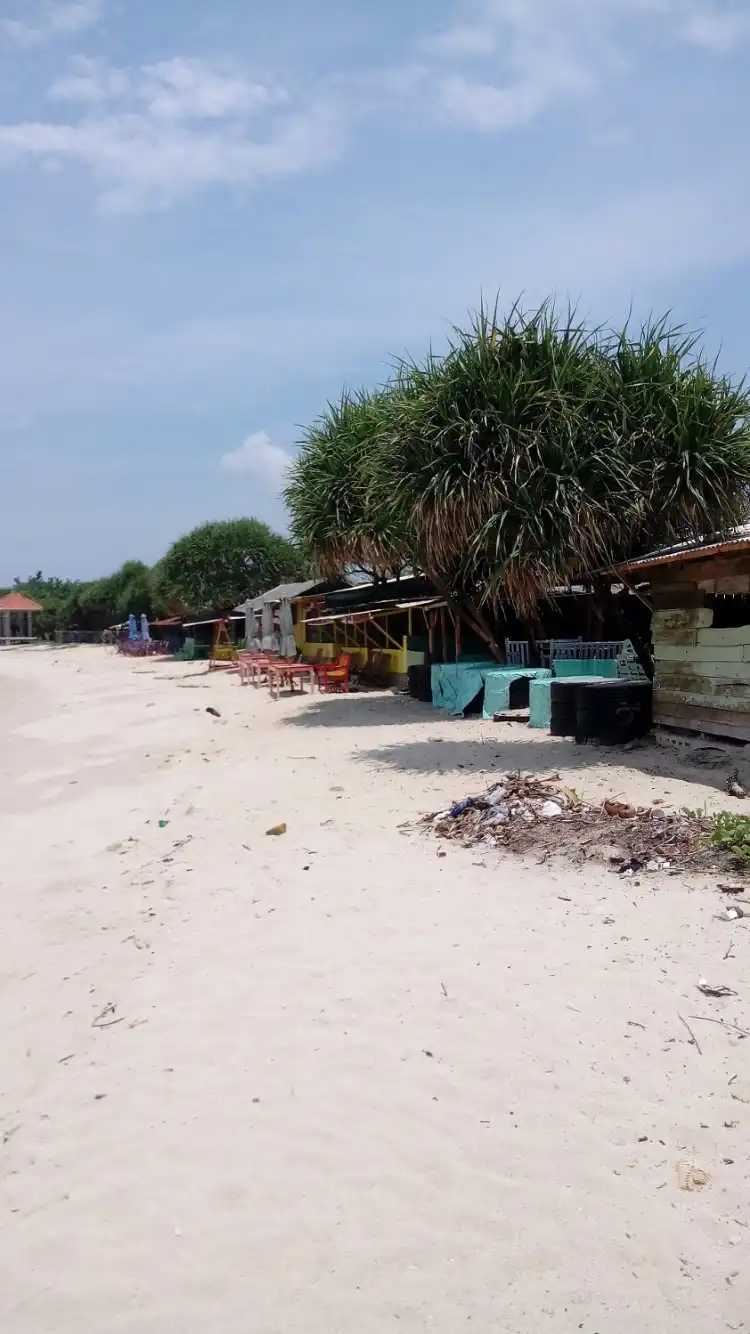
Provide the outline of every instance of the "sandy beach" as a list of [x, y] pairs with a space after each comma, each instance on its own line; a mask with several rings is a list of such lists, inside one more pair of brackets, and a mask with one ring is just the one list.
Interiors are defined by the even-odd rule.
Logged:
[[[750, 1329], [750, 1045], [717, 1018], [750, 1029], [750, 937], [746, 926], [716, 920], [720, 896], [706, 879], [652, 875], [635, 887], [599, 866], [557, 867], [444, 845], [398, 826], [482, 786], [496, 771], [561, 769], [584, 795], [621, 795], [679, 805], [748, 808], [721, 795], [722, 773], [686, 767], [660, 747], [619, 757], [532, 735], [522, 726], [453, 720], [393, 694], [270, 699], [228, 675], [206, 676], [197, 665], [128, 663], [99, 648], [0, 652], [0, 884], [4, 946], [0, 968], [1, 1328], [9, 1334], [372, 1334], [388, 1331], [663, 1334]], [[678, 1163], [705, 1170], [711, 1181], [700, 1193], [679, 1189]], [[695, 986], [702, 976], [729, 985], [738, 995], [710, 1001]]]

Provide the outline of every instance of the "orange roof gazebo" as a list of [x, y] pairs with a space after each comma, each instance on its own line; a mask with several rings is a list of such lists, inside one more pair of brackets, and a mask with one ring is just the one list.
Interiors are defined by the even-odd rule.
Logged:
[[19, 592], [12, 592], [0, 598], [0, 643], [27, 642], [34, 640], [33, 617], [44, 610], [36, 602]]

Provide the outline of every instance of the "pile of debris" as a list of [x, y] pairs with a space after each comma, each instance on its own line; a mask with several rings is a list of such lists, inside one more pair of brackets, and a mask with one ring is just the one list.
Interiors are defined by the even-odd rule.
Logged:
[[580, 861], [590, 858], [609, 862], [613, 869], [627, 878], [641, 871], [666, 871], [718, 869], [734, 862], [727, 849], [709, 842], [715, 823], [709, 816], [685, 810], [678, 812], [665, 811], [661, 804], [639, 808], [617, 800], [606, 800], [595, 806], [587, 803], [555, 773], [541, 777], [516, 772], [505, 775], [482, 796], [462, 798], [449, 809], [424, 817], [420, 824], [428, 827], [440, 838], [456, 841], [465, 846], [507, 847], [515, 852], [540, 851], [545, 858], [558, 853]]

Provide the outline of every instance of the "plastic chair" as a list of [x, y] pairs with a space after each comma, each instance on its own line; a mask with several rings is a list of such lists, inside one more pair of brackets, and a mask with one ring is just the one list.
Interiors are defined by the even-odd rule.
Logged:
[[328, 666], [319, 666], [316, 670], [320, 690], [330, 693], [348, 693], [351, 661], [351, 654], [341, 653], [337, 661]]

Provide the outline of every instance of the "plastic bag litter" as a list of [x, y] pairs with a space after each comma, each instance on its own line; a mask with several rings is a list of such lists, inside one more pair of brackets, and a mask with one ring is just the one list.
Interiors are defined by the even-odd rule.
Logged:
[[489, 806], [507, 809], [505, 802], [506, 790], [505, 786], [499, 786], [490, 793], [487, 798]]
[[507, 805], [495, 804], [487, 814], [484, 823], [491, 826], [509, 823], [510, 817], [510, 813]]
[[551, 800], [543, 802], [540, 808], [540, 814], [547, 819], [557, 818], [563, 815], [563, 808], [557, 803]]

